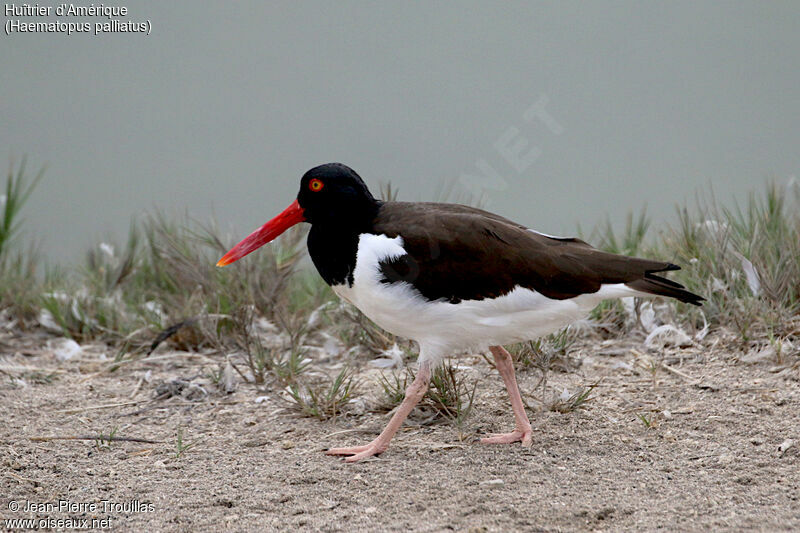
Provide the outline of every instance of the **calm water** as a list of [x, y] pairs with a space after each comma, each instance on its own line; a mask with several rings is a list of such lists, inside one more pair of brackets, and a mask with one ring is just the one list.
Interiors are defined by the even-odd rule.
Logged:
[[[132, 218], [157, 207], [203, 220], [213, 216], [239, 238], [280, 210], [294, 198], [301, 173], [319, 162], [338, 160], [352, 165], [373, 188], [390, 180], [404, 200], [435, 199], [445, 184], [453, 186], [451, 197], [482, 194], [487, 207], [548, 233], [574, 233], [578, 223], [587, 228], [608, 217], [621, 224], [627, 211], [645, 206], [657, 220], [671, 220], [675, 203], [692, 199], [696, 191], [712, 184], [721, 200], [745, 193], [770, 178], [785, 180], [800, 169], [800, 60], [800, 3], [741, 3], [720, 9], [713, 4], [565, 3], [384, 4], [310, 2], [273, 7], [259, 2], [206, 6], [185, 2], [136, 2], [128, 5], [130, 22], [151, 21], [152, 34], [3, 34], [0, 57], [0, 142], [5, 160], [28, 153], [31, 169], [47, 164], [46, 178], [27, 209], [27, 236], [41, 242], [52, 260], [74, 260], [99, 239], [122, 241]], [[29, 17], [27, 22], [54, 20]]]

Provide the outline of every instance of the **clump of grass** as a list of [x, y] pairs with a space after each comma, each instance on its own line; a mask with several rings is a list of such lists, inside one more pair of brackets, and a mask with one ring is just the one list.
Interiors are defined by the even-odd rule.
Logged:
[[40, 170], [32, 179], [26, 178], [26, 159], [23, 159], [15, 171], [13, 162], [9, 166], [4, 194], [0, 195], [0, 243], [0, 261], [6, 260], [13, 242], [18, 235], [21, 225], [20, 212], [44, 174], [44, 169]]
[[98, 449], [109, 449], [112, 443], [115, 439], [119, 430], [119, 426], [113, 426], [107, 434], [100, 433], [96, 439], [95, 444]]
[[250, 377], [240, 372], [245, 379], [249, 379], [258, 386], [264, 385], [269, 381], [287, 392], [292, 406], [298, 409], [302, 414], [323, 420], [338, 416], [346, 404], [352, 399], [356, 384], [353, 374], [347, 367], [334, 377], [309, 376], [307, 372], [310, 368], [311, 359], [307, 358], [303, 342], [305, 334], [306, 321], [292, 317], [293, 325], [289, 325], [286, 318], [277, 315], [284, 325], [291, 328], [285, 336], [288, 340], [282, 343], [267, 346], [256, 336], [252, 334], [254, 308], [246, 308], [235, 314], [234, 337], [238, 346], [242, 349], [246, 363], [250, 371]]
[[221, 363], [219, 363], [215, 366], [210, 368], [205, 371], [205, 377], [214, 385], [219, 388], [223, 378], [225, 370], [225, 366]]
[[9, 166], [4, 190], [0, 195], [0, 308], [7, 308], [22, 327], [37, 314], [37, 300], [42, 289], [36, 272], [40, 259], [37, 250], [33, 247], [19, 249], [18, 241], [22, 226], [21, 211], [35, 188], [43, 177], [44, 168], [31, 178], [27, 175], [25, 158], [16, 167], [12, 162]]
[[458, 376], [451, 362], [447, 361], [435, 369], [431, 377], [430, 386], [425, 396], [430, 406], [453, 423], [459, 427], [467, 419], [471, 412], [477, 387], [477, 381], [473, 383], [471, 390], [463, 377]]
[[[793, 198], [772, 182], [761, 197], [751, 193], [744, 207], [736, 203], [733, 209], [719, 206], [713, 196], [709, 199], [698, 198], [696, 212], [691, 214], [687, 208], [679, 209], [679, 226], [668, 234], [663, 245], [685, 269], [677, 278], [691, 290], [707, 297], [703, 310], [710, 321], [735, 330], [744, 344], [771, 331], [780, 337], [791, 334], [784, 326], [800, 309], [800, 210], [786, 206]], [[689, 313], [690, 319], [698, 314], [695, 310]]]
[[237, 346], [242, 350], [253, 381], [257, 385], [263, 385], [270, 376], [282, 387], [290, 386], [307, 370], [310, 360], [306, 358], [302, 342], [302, 328], [289, 335], [289, 346], [279, 345], [266, 346], [261, 340], [252, 334], [255, 310], [251, 307], [245, 307], [234, 314], [232, 337]]
[[[552, 370], [567, 372], [573, 370], [577, 364], [571, 360], [569, 356], [570, 351], [577, 339], [577, 335], [569, 328], [564, 328], [558, 332], [535, 340], [509, 346], [509, 352], [515, 362], [515, 366], [521, 370], [533, 368], [539, 371], [541, 376], [537, 387], [541, 387], [541, 399], [545, 398], [549, 376]], [[493, 362], [489, 362], [493, 367]]]
[[637, 413], [637, 418], [642, 422], [646, 429], [653, 429], [656, 425], [656, 421], [655, 417], [653, 413]]
[[564, 414], [570, 413], [580, 408], [586, 408], [586, 403], [594, 399], [591, 395], [597, 385], [596, 383], [587, 387], [579, 387], [574, 394], [564, 397], [556, 397], [549, 406], [550, 410]]
[[23, 386], [26, 384], [38, 384], [36, 385], [50, 384], [59, 378], [58, 373], [54, 372], [46, 372], [38, 370], [34, 370], [18, 372], [13, 372], [7, 369], [0, 369], [0, 374], [5, 374], [8, 378], [10, 384], [14, 387]]
[[23, 374], [22, 378], [31, 383], [38, 384], [50, 384], [58, 378], [58, 374], [54, 372], [32, 371], [25, 374]]
[[321, 420], [326, 420], [337, 416], [342, 413], [343, 408], [353, 396], [356, 384], [352, 372], [346, 367], [332, 379], [328, 378], [315, 382], [301, 381], [297, 380], [288, 386], [287, 390], [293, 402], [304, 415], [317, 418]]
[[148, 346], [157, 332], [170, 324], [187, 324], [180, 335], [171, 338], [170, 342], [181, 342], [184, 349], [197, 349], [230, 344], [229, 334], [244, 308], [251, 308], [259, 316], [273, 318], [288, 308], [290, 281], [300, 259], [299, 243], [303, 231], [290, 231], [264, 250], [222, 270], [214, 265], [227, 249], [215, 228], [187, 220], [180, 224], [168, 220], [163, 214], [158, 213], [131, 227], [127, 243], [118, 255], [113, 245], [104, 243], [88, 253], [85, 267], [65, 281], [59, 289], [44, 295], [41, 304], [66, 335], [80, 341], [99, 340], [112, 344], [129, 341], [141, 352]]
[[[722, 327], [736, 332], [743, 345], [772, 334], [781, 337], [792, 336], [791, 318], [800, 312], [800, 189], [790, 182], [784, 188], [770, 182], [762, 194], [751, 194], [743, 205], [735, 201], [732, 207], [720, 206], [713, 193], [698, 197], [694, 209], [684, 206], [678, 208], [678, 222], [676, 226], [666, 228], [655, 241], [646, 238], [650, 223], [644, 211], [637, 215], [629, 214], [625, 230], [617, 235], [609, 221], [595, 232], [589, 240], [595, 240], [600, 248], [615, 253], [663, 259], [678, 264], [683, 270], [670, 275], [690, 290], [707, 298], [702, 309], [676, 302], [669, 302], [677, 312], [674, 316], [691, 329], [700, 329], [705, 317], [712, 326]], [[630, 326], [625, 310], [619, 301], [607, 301], [593, 310], [591, 318], [599, 327], [595, 330], [606, 338], [616, 336]]]
[[248, 353], [248, 365], [255, 379], [255, 383], [259, 385], [264, 383], [267, 376], [271, 376], [280, 384], [287, 386], [297, 382], [299, 377], [309, 368], [310, 362], [301, 351], [294, 349], [288, 350], [268, 348], [258, 344], [253, 354]]
[[193, 442], [187, 442], [184, 440], [183, 427], [179, 426], [177, 430], [176, 438], [175, 457], [176, 459], [180, 459], [188, 450], [197, 445], [197, 441]]
[[302, 230], [290, 230], [271, 245], [223, 269], [215, 267], [216, 260], [231, 246], [223, 244], [215, 228], [191, 222], [178, 226], [170, 222], [162, 214], [147, 219], [144, 224], [144, 255], [141, 265], [133, 277], [133, 284], [139, 288], [140, 299], [157, 301], [161, 303], [167, 316], [176, 318], [202, 316], [229, 317], [229, 321], [200, 321], [201, 342], [212, 344], [218, 341], [219, 333], [229, 333], [228, 329], [237, 318], [237, 313], [246, 306], [259, 316], [275, 319], [275, 313], [287, 307], [290, 281], [301, 256], [298, 244], [303, 235]]
[[131, 317], [120, 292], [104, 293], [92, 292], [84, 286], [76, 289], [61, 290], [44, 293], [40, 302], [42, 307], [57, 324], [61, 327], [63, 335], [81, 341], [96, 339], [100, 338], [109, 340], [122, 338], [132, 328]]
[[593, 331], [603, 339], [616, 338], [622, 333], [628, 332], [626, 327], [628, 315], [620, 300], [604, 300], [593, 309], [590, 313], [589, 318], [594, 326]]
[[548, 371], [555, 368], [565, 372], [575, 366], [569, 359], [569, 353], [577, 339], [576, 333], [569, 328], [563, 328], [557, 332], [535, 340], [511, 345], [509, 350], [518, 368], [536, 368], [543, 372]]
[[[435, 368], [432, 374], [429, 387], [419, 404], [422, 408], [433, 409], [434, 415], [427, 420], [431, 422], [446, 419], [458, 427], [467, 419], [471, 412], [477, 387], [477, 381], [470, 386], [467, 382], [465, 377], [459, 375], [449, 359]], [[382, 411], [390, 411], [400, 404], [405, 397], [405, 391], [415, 377], [415, 373], [410, 367], [402, 374], [392, 373], [390, 378], [383, 375], [379, 379], [382, 389], [382, 397], [378, 409]]]
[[409, 373], [405, 372], [402, 373], [392, 372], [388, 378], [386, 374], [381, 374], [378, 379], [382, 389], [382, 393], [380, 402], [378, 406], [378, 410], [383, 411], [390, 411], [400, 404], [405, 397], [405, 392], [409, 384]]

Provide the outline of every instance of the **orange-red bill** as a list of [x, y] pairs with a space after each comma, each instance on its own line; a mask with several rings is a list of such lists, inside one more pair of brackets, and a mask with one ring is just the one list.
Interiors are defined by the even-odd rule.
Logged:
[[291, 205], [287, 207], [284, 211], [262, 226], [253, 232], [230, 250], [217, 262], [216, 266], [222, 267], [232, 263], [238, 260], [273, 240], [289, 228], [300, 222], [306, 221], [303, 215], [304, 211], [296, 199]]

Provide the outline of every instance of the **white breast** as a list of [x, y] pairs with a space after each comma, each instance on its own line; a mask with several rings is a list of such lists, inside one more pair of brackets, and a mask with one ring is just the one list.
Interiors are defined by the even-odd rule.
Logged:
[[462, 350], [477, 349], [534, 339], [553, 332], [583, 317], [603, 299], [639, 295], [640, 293], [622, 284], [605, 284], [598, 292], [564, 300], [551, 299], [535, 291], [517, 286], [512, 292], [497, 298], [478, 300], [464, 300], [455, 304], [444, 300], [428, 301], [411, 284], [404, 282], [382, 283], [379, 262], [406, 254], [401, 237], [390, 238], [384, 235], [360, 234], [352, 286], [340, 285], [332, 287], [335, 293], [358, 308], [379, 326], [396, 335], [414, 340], [420, 344], [420, 361], [428, 360], [436, 363], [444, 357]]

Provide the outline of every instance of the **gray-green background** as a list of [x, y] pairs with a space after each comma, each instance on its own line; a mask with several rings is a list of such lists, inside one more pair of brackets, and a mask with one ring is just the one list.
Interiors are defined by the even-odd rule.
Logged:
[[[151, 20], [153, 33], [104, 35], [18, 34], [0, 36], [0, 145], [6, 160], [28, 154], [31, 169], [47, 163], [46, 177], [26, 210], [27, 236], [38, 239], [52, 260], [75, 260], [98, 239], [122, 240], [132, 218], [157, 207], [206, 221], [212, 216], [239, 238], [286, 206], [296, 194], [300, 174], [317, 163], [336, 160], [352, 165], [373, 188], [390, 179], [405, 200], [433, 199], [448, 181], [459, 195], [474, 186], [484, 193], [486, 207], [548, 233], [574, 233], [577, 224], [591, 228], [608, 214], [616, 224], [645, 204], [657, 221], [672, 219], [675, 205], [712, 186], [722, 202], [760, 188], [767, 178], [785, 182], [800, 169], [800, 5], [796, 2], [279, 2], [134, 2], [126, 3], [131, 21]], [[529, 159], [515, 163], [494, 145], [505, 136], [505, 145], [523, 142]], [[538, 102], [547, 113], [533, 117], [524, 113]], [[499, 176], [475, 179], [488, 164]]]

